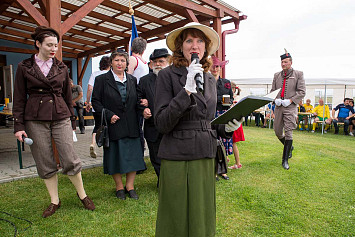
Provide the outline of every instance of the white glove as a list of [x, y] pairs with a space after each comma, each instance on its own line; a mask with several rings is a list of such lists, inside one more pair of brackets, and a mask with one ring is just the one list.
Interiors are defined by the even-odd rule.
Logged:
[[275, 105], [277, 106], [281, 106], [282, 102], [282, 99], [275, 99]]
[[232, 132], [238, 129], [241, 125], [243, 121], [243, 117], [240, 121], [235, 120], [237, 119], [232, 119], [234, 120], [227, 122], [229, 123], [225, 125], [225, 131], [228, 132]]
[[195, 78], [194, 80], [196, 74], [199, 73], [202, 75], [203, 75], [203, 69], [201, 64], [196, 64], [196, 60], [193, 60], [191, 64], [190, 65], [187, 70], [188, 70], [187, 78], [185, 87], [184, 88], [192, 93], [197, 93], [196, 89], [196, 85]]
[[284, 107], [288, 107], [291, 103], [291, 100], [289, 99], [284, 99], [283, 101], [282, 99], [282, 104]]

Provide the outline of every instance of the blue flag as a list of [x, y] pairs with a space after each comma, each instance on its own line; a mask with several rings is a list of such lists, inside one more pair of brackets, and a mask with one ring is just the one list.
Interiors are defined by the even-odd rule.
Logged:
[[138, 34], [134, 18], [134, 15], [130, 16], [132, 17], [132, 29], [129, 45], [129, 52], [131, 56], [132, 54], [131, 49], [133, 40], [138, 37]]

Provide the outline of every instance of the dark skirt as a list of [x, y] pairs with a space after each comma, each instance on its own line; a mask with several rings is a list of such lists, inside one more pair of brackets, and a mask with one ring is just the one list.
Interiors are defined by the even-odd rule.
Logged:
[[135, 171], [144, 170], [145, 166], [143, 158], [143, 153], [141, 147], [140, 138], [124, 138], [114, 141], [110, 141], [110, 145], [109, 148], [104, 148], [104, 156], [103, 161], [104, 173], [111, 175], [119, 173], [119, 174], [123, 174]]
[[[233, 143], [232, 138], [228, 139], [223, 138], [219, 137], [222, 141], [226, 151], [226, 154], [227, 156], [233, 154]], [[222, 111], [217, 110], [215, 116], [216, 117], [220, 116], [221, 115], [228, 110], [220, 110]]]
[[201, 160], [183, 161], [179, 161], [161, 160], [161, 167], [159, 185], [159, 204], [156, 225], [156, 237], [209, 237], [215, 235], [216, 221], [215, 175], [214, 159], [199, 159]]

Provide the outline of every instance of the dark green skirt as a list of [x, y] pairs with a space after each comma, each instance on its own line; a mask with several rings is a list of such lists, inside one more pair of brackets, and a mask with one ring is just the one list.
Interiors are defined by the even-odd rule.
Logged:
[[104, 148], [104, 152], [103, 163], [104, 173], [111, 175], [119, 173], [120, 174], [124, 174], [135, 171], [144, 170], [145, 166], [143, 158], [143, 151], [142, 153], [140, 138], [125, 138], [114, 141], [110, 141], [109, 148]]
[[205, 159], [190, 161], [171, 161], [162, 159], [161, 164], [161, 169], [159, 185], [159, 203], [156, 226], [156, 237], [207, 237], [215, 235], [216, 221], [215, 175], [214, 159]]

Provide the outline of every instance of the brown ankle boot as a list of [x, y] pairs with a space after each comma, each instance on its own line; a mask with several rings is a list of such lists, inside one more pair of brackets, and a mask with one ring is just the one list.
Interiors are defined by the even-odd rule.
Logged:
[[61, 201], [59, 201], [59, 203], [57, 205], [52, 203], [49, 205], [47, 209], [43, 212], [42, 217], [44, 218], [48, 217], [52, 215], [56, 212], [56, 210], [60, 208], [61, 204]]

